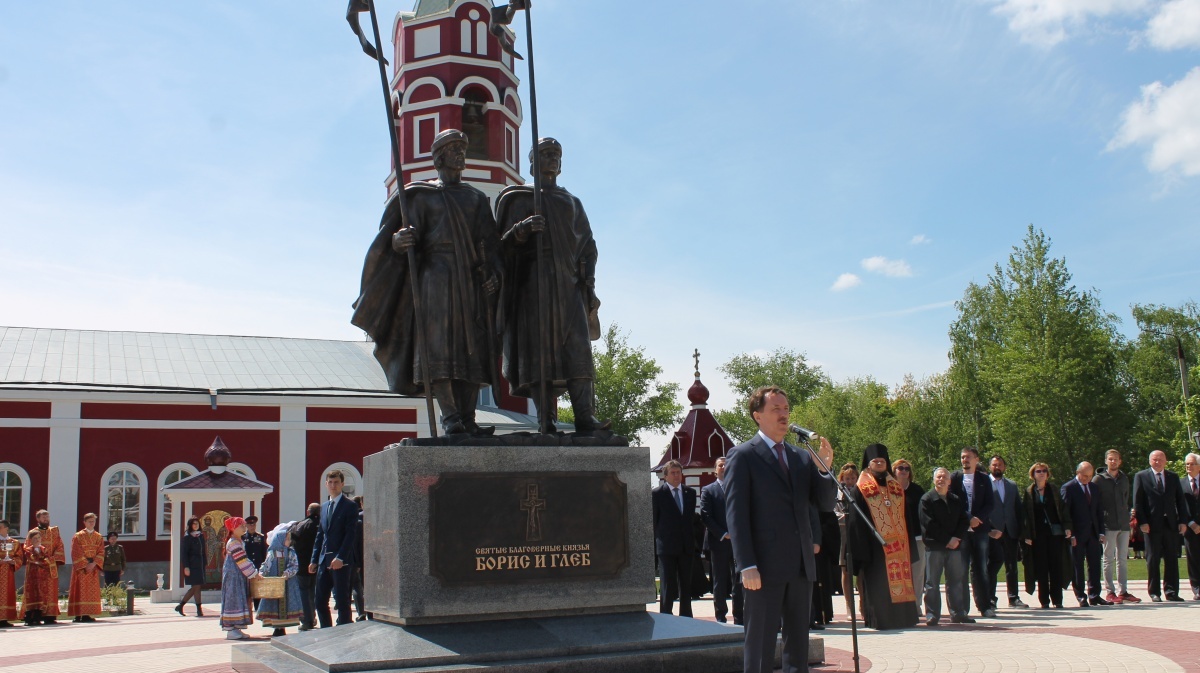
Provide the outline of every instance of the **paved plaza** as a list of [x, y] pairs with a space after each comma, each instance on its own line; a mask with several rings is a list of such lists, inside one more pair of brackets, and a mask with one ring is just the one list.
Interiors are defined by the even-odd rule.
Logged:
[[[1154, 604], [1147, 601], [1141, 604], [1068, 610], [1002, 609], [996, 619], [981, 620], [975, 625], [920, 626], [897, 632], [860, 631], [861, 669], [872, 673], [930, 671], [993, 673], [1017, 671], [1040, 673], [1061, 672], [1200, 672], [1200, 602]], [[32, 628], [21, 626], [0, 630], [0, 643], [6, 656], [0, 659], [0, 673], [33, 673], [230, 673], [230, 641], [225, 640], [218, 624], [219, 605], [205, 604], [205, 618], [190, 617], [195, 607], [188, 605], [186, 617], [179, 617], [169, 605], [154, 605], [144, 600], [138, 603], [136, 616], [101, 619], [93, 624], [62, 624]], [[827, 664], [814, 671], [852, 671], [850, 632], [843, 614], [839, 619], [820, 635], [826, 639]], [[712, 619], [711, 600], [694, 602], [696, 618]], [[259, 642], [268, 642], [269, 629], [254, 627], [247, 631]], [[1145, 597], [1144, 587], [1131, 587], [1140, 596]], [[835, 597], [835, 605], [845, 607], [841, 597]]]

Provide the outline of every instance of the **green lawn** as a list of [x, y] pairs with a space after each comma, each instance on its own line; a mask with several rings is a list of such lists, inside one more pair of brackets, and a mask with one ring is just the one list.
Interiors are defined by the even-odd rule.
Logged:
[[[1143, 582], [1147, 580], [1147, 574], [1146, 563], [1144, 559], [1130, 559], [1128, 562], [1128, 581], [1134, 581]], [[1187, 595], [1190, 591], [1187, 576], [1186, 559], [1181, 557], [1178, 562], [1181, 591]], [[1023, 564], [1018, 564], [1018, 573], [1021, 581], [1024, 582], [1024, 569]], [[1000, 576], [1003, 578], [1003, 571]]]

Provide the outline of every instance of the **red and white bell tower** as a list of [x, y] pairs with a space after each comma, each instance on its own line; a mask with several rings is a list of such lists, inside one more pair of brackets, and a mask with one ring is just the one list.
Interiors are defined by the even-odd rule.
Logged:
[[[391, 84], [393, 106], [398, 106], [397, 131], [403, 164], [403, 183], [436, 177], [430, 147], [434, 136], [443, 129], [456, 128], [465, 132], [470, 140], [463, 179], [494, 199], [505, 186], [525, 183], [520, 174], [519, 132], [523, 116], [518, 91], [518, 80], [513, 71], [513, 58], [502, 50], [498, 39], [489, 32], [490, 0], [417, 0], [414, 11], [398, 13], [393, 28], [394, 66]], [[396, 188], [395, 166], [385, 182], [390, 196]]]

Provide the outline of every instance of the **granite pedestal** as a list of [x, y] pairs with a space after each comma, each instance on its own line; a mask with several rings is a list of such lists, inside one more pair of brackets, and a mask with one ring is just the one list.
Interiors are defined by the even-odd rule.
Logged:
[[240, 644], [233, 647], [233, 668], [241, 673], [341, 671], [453, 671], [486, 668], [516, 673], [548, 671], [579, 673], [604, 670], [711, 673], [742, 670], [742, 628], [646, 612], [645, 605], [655, 599], [648, 448], [602, 446], [510, 446], [442, 447], [393, 445], [365, 459], [364, 560], [366, 607], [378, 620], [276, 638], [268, 644]]

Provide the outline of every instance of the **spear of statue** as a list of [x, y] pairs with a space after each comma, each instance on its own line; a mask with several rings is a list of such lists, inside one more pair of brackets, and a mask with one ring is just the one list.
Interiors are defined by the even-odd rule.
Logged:
[[[377, 62], [387, 115], [392, 157], [395, 167], [397, 182], [397, 197], [402, 230], [408, 227], [407, 217], [406, 196], [404, 189], [402, 157], [398, 140], [395, 122], [400, 110], [393, 110], [386, 71], [387, 60], [383, 57], [379, 48], [381, 42], [377, 14], [373, 0], [349, 0], [346, 17], [364, 52]], [[429, 359], [425, 341], [418, 283], [416, 256], [411, 246], [407, 251], [407, 260], [409, 283], [412, 292], [414, 336], [423, 371], [423, 378], [428, 378]], [[429, 428], [431, 437], [438, 437], [432, 392], [432, 380], [423, 382]], [[361, 12], [368, 12], [371, 20], [374, 44], [368, 41], [358, 20]]]
[[[523, 58], [514, 49], [506, 33], [501, 27], [511, 23], [517, 11], [525, 10], [529, 78], [531, 131], [534, 149], [532, 170], [534, 183], [533, 196], [533, 209], [535, 217], [543, 214], [542, 181], [540, 154], [536, 149], [539, 138], [536, 87], [530, 0], [513, 0], [510, 4], [492, 8], [490, 15], [490, 31], [497, 36], [504, 51], [518, 59]], [[539, 405], [549, 405], [554, 403], [547, 399], [547, 374], [546, 353], [550, 345], [547, 330], [544, 306], [545, 290], [543, 272], [545, 268], [544, 232], [539, 232], [534, 238], [537, 254], [537, 290], [539, 353]], [[539, 408], [541, 431], [553, 430], [552, 424], [548, 427], [544, 421], [553, 418], [553, 410]]]

